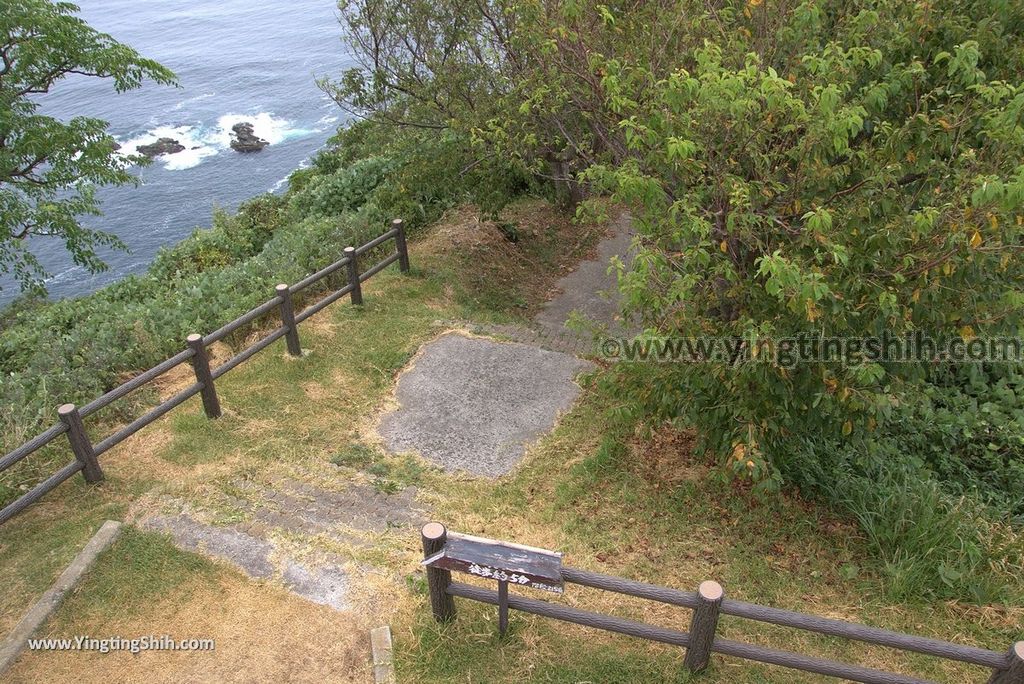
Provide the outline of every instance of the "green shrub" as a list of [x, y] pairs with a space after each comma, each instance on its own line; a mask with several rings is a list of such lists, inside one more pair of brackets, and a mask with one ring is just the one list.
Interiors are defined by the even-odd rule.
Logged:
[[903, 600], [924, 596], [990, 603], [998, 600], [1018, 602], [1023, 598], [1017, 578], [1024, 567], [1024, 544], [1006, 522], [996, 522], [1000, 516], [969, 497], [957, 497], [946, 492], [923, 462], [909, 454], [899, 439], [881, 439], [854, 444], [828, 440], [813, 440], [795, 444], [790, 456], [779, 463], [787, 480], [798, 485], [803, 492], [817, 496], [857, 521], [875, 555], [880, 558], [890, 594], [894, 599]]
[[956, 496], [968, 495], [1013, 518], [1019, 523], [1024, 523], [1024, 380], [1020, 367], [1004, 364], [986, 366], [972, 365], [942, 368], [931, 372], [928, 381], [916, 386], [914, 392], [904, 395], [893, 417], [882, 428], [879, 438], [901, 445], [904, 452], [920, 460], [949, 494]]
[[393, 161], [379, 156], [359, 160], [347, 167], [328, 174], [317, 175], [304, 182], [302, 189], [290, 196], [289, 205], [293, 216], [338, 216], [358, 208], [365, 204], [371, 194], [384, 180], [393, 168]]
[[[177, 268], [172, 276], [150, 274], [126, 279], [86, 297], [56, 302], [46, 307], [15, 312], [13, 324], [0, 333], [0, 401], [4, 449], [10, 449], [54, 420], [54, 407], [63, 402], [86, 403], [117, 384], [127, 372], [144, 369], [181, 350], [188, 333], [208, 333], [271, 297], [276, 283], [293, 282], [341, 256], [344, 247], [365, 242], [382, 229], [351, 217], [311, 218], [277, 228], [258, 254], [221, 267], [190, 271]], [[177, 253], [196, 254], [190, 247]], [[131, 402], [118, 404], [131, 409]]]
[[218, 209], [214, 211], [212, 229], [197, 229], [189, 238], [170, 248], [160, 249], [147, 274], [157, 280], [169, 282], [176, 278], [231, 264], [258, 254], [276, 230], [283, 224], [285, 201], [279, 196], [268, 193], [252, 199], [242, 204], [234, 216]]

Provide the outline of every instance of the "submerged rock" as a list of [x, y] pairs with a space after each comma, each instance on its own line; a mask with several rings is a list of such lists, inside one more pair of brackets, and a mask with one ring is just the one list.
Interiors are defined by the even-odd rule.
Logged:
[[180, 152], [186, 149], [184, 145], [180, 144], [178, 141], [171, 138], [159, 138], [156, 142], [146, 145], [140, 145], [135, 148], [137, 152], [147, 157], [152, 158], [158, 156]]
[[242, 122], [232, 126], [232, 130], [237, 138], [230, 142], [231, 149], [241, 152], [253, 152], [260, 151], [270, 143], [260, 138], [255, 135], [253, 124], [246, 122]]

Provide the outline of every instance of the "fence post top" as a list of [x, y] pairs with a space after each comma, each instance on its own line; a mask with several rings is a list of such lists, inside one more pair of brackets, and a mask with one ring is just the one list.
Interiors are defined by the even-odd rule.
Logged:
[[355, 252], [355, 248], [350, 246], [344, 248], [343, 251], [346, 255], [349, 255]]
[[187, 336], [186, 340], [189, 344], [193, 344], [202, 340], [202, 336], [196, 333], [192, 333]]
[[281, 283], [282, 284], [277, 284], [275, 287], [276, 292], [281, 293], [282, 293], [288, 290], [289, 286], [287, 284]]
[[1011, 649], [1014, 657], [1019, 661], [1024, 662], [1024, 640], [1015, 642]]
[[57, 412], [59, 416], [65, 416], [69, 415], [73, 413], [77, 410], [75, 404], [71, 403], [67, 403], [58, 407]]
[[434, 540], [445, 538], [447, 531], [444, 525], [438, 522], [429, 522], [423, 526], [421, 531], [423, 538]]
[[394, 218], [391, 222], [393, 226], [400, 226], [404, 223], [403, 219], [399, 218]]
[[702, 582], [699, 586], [698, 591], [701, 598], [712, 601], [720, 600], [724, 596], [724, 591], [720, 584], [711, 580]]

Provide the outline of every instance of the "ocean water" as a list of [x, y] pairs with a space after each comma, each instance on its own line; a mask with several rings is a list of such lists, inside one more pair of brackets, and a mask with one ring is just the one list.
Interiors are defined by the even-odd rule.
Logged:
[[[143, 272], [161, 246], [175, 244], [198, 227], [209, 227], [214, 207], [233, 209], [243, 200], [266, 191], [282, 191], [288, 174], [304, 165], [344, 121], [344, 112], [315, 86], [315, 77], [339, 74], [350, 65], [333, 0], [284, 0], [257, 2], [232, 0], [76, 0], [87, 23], [176, 71], [180, 88], [147, 83], [139, 90], [117, 94], [109, 80], [71, 76], [40, 99], [43, 113], [63, 119], [83, 114], [109, 121], [111, 132], [125, 150], [168, 136], [176, 139], [187, 148], [179, 153], [156, 158], [151, 165], [135, 170], [142, 183], [137, 187], [102, 188], [98, 193], [103, 216], [83, 218], [83, 224], [118, 235], [129, 246], [129, 253], [105, 249], [100, 253], [111, 269], [95, 275], [73, 265], [59, 240], [35, 237], [29, 244], [50, 275], [46, 284], [52, 299], [86, 294], [128, 274]], [[261, 152], [244, 154], [230, 149], [231, 126], [244, 120], [254, 124], [256, 135], [270, 142]], [[0, 277], [0, 304], [9, 302], [19, 291], [9, 275]]]

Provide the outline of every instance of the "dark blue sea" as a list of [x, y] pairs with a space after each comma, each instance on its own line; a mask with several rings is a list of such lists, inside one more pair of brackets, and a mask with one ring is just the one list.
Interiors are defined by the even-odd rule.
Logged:
[[[46, 284], [52, 299], [83, 295], [131, 273], [143, 273], [160, 247], [176, 243], [198, 227], [209, 227], [214, 207], [233, 209], [243, 200], [266, 191], [282, 191], [287, 175], [306, 164], [343, 121], [345, 114], [314, 85], [317, 76], [338, 75], [350, 65], [333, 0], [290, 0], [274, 2], [227, 0], [80, 0], [81, 16], [93, 26], [177, 72], [180, 88], [147, 83], [139, 90], [117, 95], [109, 80], [71, 77], [57, 83], [52, 92], [41, 99], [43, 113], [63, 119], [82, 114], [107, 120], [112, 134], [126, 149], [167, 136], [177, 139], [187, 148], [179, 153], [158, 158], [150, 165], [136, 170], [142, 183], [137, 187], [103, 188], [99, 193], [103, 216], [83, 218], [85, 224], [117, 235], [128, 245], [130, 252], [104, 250], [101, 254], [111, 269], [94, 276], [69, 261], [61, 242], [44, 238], [33, 239], [30, 244], [50, 275]], [[229, 148], [231, 126], [244, 120], [255, 124], [255, 134], [272, 143], [260, 152], [243, 154]], [[0, 305], [18, 294], [17, 284], [6, 275], [0, 279]]]

